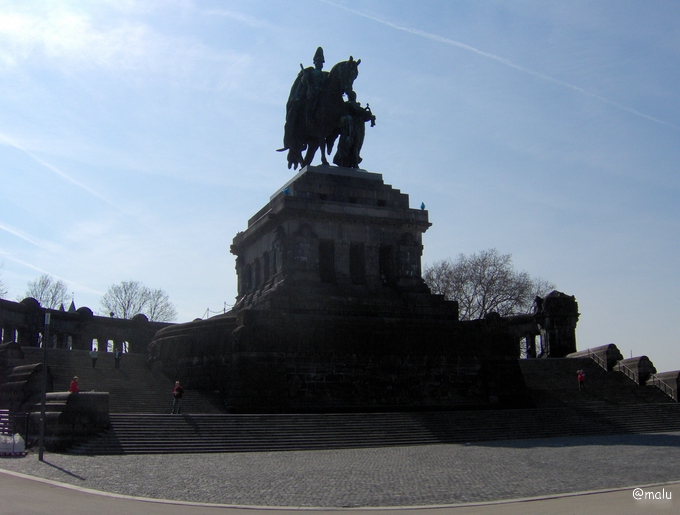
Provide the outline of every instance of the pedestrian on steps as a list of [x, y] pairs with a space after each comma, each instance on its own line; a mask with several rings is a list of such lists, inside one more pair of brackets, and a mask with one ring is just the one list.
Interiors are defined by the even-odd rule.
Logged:
[[120, 349], [117, 349], [114, 355], [115, 365], [115, 369], [120, 369], [120, 362], [122, 357], [122, 353]]
[[70, 384], [69, 391], [69, 393], [79, 393], [78, 378], [76, 375], [72, 380]]
[[179, 414], [181, 413], [181, 404], [182, 398], [184, 391], [181, 386], [179, 381], [176, 381], [173, 391], [173, 397], [174, 397], [172, 409], [171, 415], [176, 413]]
[[89, 354], [91, 358], [92, 362], [92, 366], [93, 370], [95, 368], [98, 357], [98, 353], [97, 350], [93, 349], [94, 350], [91, 350]]
[[584, 370], [580, 369], [577, 372], [577, 378], [579, 387], [579, 391], [584, 391], [585, 389], [585, 377], [586, 375]]

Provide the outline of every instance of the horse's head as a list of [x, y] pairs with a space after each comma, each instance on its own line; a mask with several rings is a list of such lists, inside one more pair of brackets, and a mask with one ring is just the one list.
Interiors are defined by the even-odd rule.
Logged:
[[349, 60], [338, 63], [331, 69], [330, 76], [331, 77], [335, 76], [337, 79], [343, 92], [348, 94], [352, 89], [353, 83], [358, 75], [358, 66], [361, 62], [361, 58], [355, 61], [351, 55]]

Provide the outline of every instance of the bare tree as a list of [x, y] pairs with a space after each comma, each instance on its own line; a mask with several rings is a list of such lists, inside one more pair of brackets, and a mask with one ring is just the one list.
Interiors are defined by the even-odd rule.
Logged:
[[67, 284], [60, 280], [56, 280], [51, 276], [43, 273], [40, 277], [28, 283], [26, 292], [23, 297], [16, 297], [19, 302], [24, 298], [31, 297], [37, 300], [41, 306], [52, 309], [58, 309], [60, 306], [68, 301], [67, 288]]
[[129, 280], [115, 285], [111, 285], [101, 299], [99, 303], [105, 312], [119, 318], [129, 319], [138, 314], [144, 314], [149, 320], [154, 321], [166, 322], [175, 320], [177, 315], [174, 305], [170, 302], [168, 294], [162, 289], [151, 289], [145, 286], [141, 282]]
[[553, 284], [541, 279], [534, 279], [526, 272], [517, 272], [513, 266], [511, 254], [500, 254], [496, 248], [468, 256], [461, 254], [455, 261], [450, 258], [425, 267], [423, 277], [433, 293], [442, 294], [448, 299], [458, 301], [460, 320], [470, 320], [484, 318], [489, 312], [496, 312], [503, 316], [530, 313], [536, 295], [544, 296], [555, 288]]
[[146, 314], [150, 321], [173, 321], [176, 319], [177, 315], [176, 309], [169, 299], [169, 295], [162, 289], [149, 290], [149, 299]]

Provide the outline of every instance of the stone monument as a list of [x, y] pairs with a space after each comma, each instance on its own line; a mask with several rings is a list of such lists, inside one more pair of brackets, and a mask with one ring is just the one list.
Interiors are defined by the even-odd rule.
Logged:
[[[287, 103], [283, 150], [288, 150], [288, 167], [302, 170], [275, 191], [266, 204], [248, 221], [247, 228], [234, 237], [231, 252], [236, 256], [237, 296], [233, 310], [223, 315], [159, 330], [149, 348], [152, 365], [193, 388], [219, 389], [231, 410], [241, 412], [450, 409], [523, 405], [526, 400], [523, 379], [518, 363], [520, 334], [538, 331], [532, 318], [521, 322], [521, 331], [499, 316], [468, 322], [458, 321], [458, 304], [431, 293], [421, 275], [422, 237], [430, 226], [427, 210], [410, 208], [408, 195], [384, 182], [382, 175], [358, 168], [366, 121], [376, 121], [369, 108], [360, 107], [352, 87], [360, 61], [351, 58], [333, 67], [330, 73], [323, 72], [323, 50], [317, 49], [314, 68], [302, 69], [293, 86]], [[329, 166], [325, 154], [339, 136], [341, 140], [334, 161], [344, 166]], [[310, 165], [317, 149], [322, 148], [322, 166]], [[547, 329], [563, 322], [551, 319]]]
[[[310, 165], [317, 150], [322, 149], [322, 164], [327, 165], [326, 150], [330, 151], [339, 136], [338, 149], [333, 163], [343, 167], [356, 168], [362, 160], [359, 155], [364, 139], [364, 124], [369, 121], [375, 126], [375, 118], [368, 105], [364, 108], [356, 100], [353, 84], [358, 75], [358, 66], [362, 60], [354, 60], [351, 55], [348, 61], [339, 62], [328, 72], [323, 71], [324, 57], [323, 50], [320, 46], [313, 57], [314, 67], [303, 68], [303, 64], [300, 71], [292, 86], [286, 106], [286, 120], [284, 128], [284, 146], [279, 151], [288, 151], [288, 168]], [[303, 159], [302, 153], [307, 150]]]

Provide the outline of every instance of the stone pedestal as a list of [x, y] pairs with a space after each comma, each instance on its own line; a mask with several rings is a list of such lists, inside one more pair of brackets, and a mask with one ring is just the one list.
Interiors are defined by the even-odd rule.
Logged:
[[457, 305], [432, 295], [421, 277], [422, 235], [430, 225], [427, 211], [409, 208], [408, 196], [384, 183], [381, 175], [360, 170], [326, 166], [305, 168], [271, 197], [270, 202], [249, 220], [247, 229], [233, 239], [232, 252], [237, 256], [238, 294], [235, 309], [281, 309], [291, 313], [326, 313], [371, 316], [393, 316], [406, 310], [422, 315], [457, 319]]
[[[330, 166], [306, 167], [271, 196], [269, 201], [234, 238], [231, 250], [236, 257], [238, 293], [233, 311], [213, 319], [177, 325], [159, 331], [150, 347], [153, 359], [161, 362], [163, 371], [183, 380], [184, 362], [208, 363], [201, 383], [192, 371], [192, 387], [218, 388], [233, 411], [250, 412], [444, 409], [521, 405], [525, 387], [518, 364], [518, 338], [510, 329], [508, 321], [497, 316], [472, 322], [459, 322], [457, 303], [431, 293], [421, 276], [422, 234], [431, 226], [426, 210], [409, 208], [409, 196], [384, 183], [381, 174]], [[221, 374], [216, 383], [213, 379], [216, 369]]]

